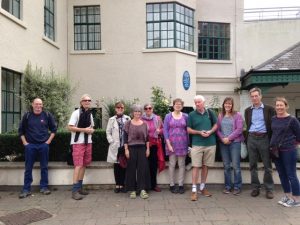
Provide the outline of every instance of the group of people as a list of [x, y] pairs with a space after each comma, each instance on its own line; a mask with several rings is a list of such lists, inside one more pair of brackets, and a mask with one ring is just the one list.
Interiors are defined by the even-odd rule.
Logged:
[[[173, 100], [173, 111], [165, 116], [164, 121], [154, 113], [153, 105], [148, 103], [143, 106], [137, 105], [131, 106], [131, 116], [124, 115], [124, 102], [115, 102], [115, 115], [109, 119], [106, 131], [109, 146], [107, 161], [114, 164], [115, 193], [124, 192], [129, 192], [130, 198], [134, 199], [137, 195], [146, 200], [149, 196], [149, 189], [160, 193], [161, 189], [157, 186], [157, 172], [164, 170], [164, 152], [169, 158], [169, 188], [172, 193], [184, 193], [185, 164], [186, 158], [189, 152], [192, 163], [192, 182], [191, 201], [198, 201], [198, 194], [208, 197], [212, 196], [206, 186], [209, 167], [213, 166], [215, 159], [217, 140], [220, 149], [224, 167], [224, 194], [240, 195], [242, 190], [242, 178], [240, 165], [241, 143], [246, 142], [248, 152], [252, 187], [251, 196], [256, 197], [260, 194], [261, 186], [258, 176], [258, 163], [261, 158], [264, 168], [264, 176], [263, 181], [267, 199], [274, 199], [274, 184], [272, 174], [272, 159], [276, 166], [284, 193], [284, 195], [277, 203], [287, 207], [293, 207], [300, 206], [300, 187], [296, 172], [297, 155], [295, 143], [300, 142], [300, 122], [288, 113], [288, 101], [282, 97], [275, 99], [275, 108], [262, 103], [262, 94], [260, 88], [252, 88], [249, 93], [252, 104], [245, 111], [244, 115], [246, 127], [245, 138], [243, 134], [244, 121], [241, 113], [234, 110], [234, 101], [232, 97], [226, 97], [223, 102], [221, 112], [217, 116], [213, 110], [205, 108], [205, 98], [200, 95], [194, 96], [195, 110], [188, 114], [182, 112], [185, 103], [179, 98]], [[50, 194], [48, 187], [48, 171], [47, 167], [49, 146], [56, 132], [56, 127], [52, 114], [43, 111], [42, 99], [37, 98], [32, 101], [32, 112], [25, 113], [20, 124], [19, 133], [25, 148], [25, 163], [24, 186], [19, 198], [24, 198], [31, 195], [30, 187], [32, 182], [32, 169], [37, 153], [40, 157], [41, 171], [40, 191], [44, 194]], [[73, 149], [74, 173], [73, 178], [72, 199], [79, 200], [89, 193], [81, 187], [82, 185], [86, 167], [91, 162], [92, 146], [91, 136], [94, 131], [94, 122], [90, 111], [91, 99], [90, 95], [82, 95], [80, 102], [80, 108], [74, 111], [71, 116], [68, 127], [72, 134], [71, 143]], [[270, 158], [270, 149], [276, 149], [277, 153], [275, 157]], [[177, 179], [175, 179], [175, 170], [177, 162], [179, 170]], [[162, 146], [162, 136], [165, 141], [165, 153]], [[190, 144], [192, 149], [188, 152]]]

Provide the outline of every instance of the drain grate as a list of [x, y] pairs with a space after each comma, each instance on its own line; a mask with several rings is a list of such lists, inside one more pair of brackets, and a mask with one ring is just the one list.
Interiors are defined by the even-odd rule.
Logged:
[[30, 209], [28, 210], [27, 210], [15, 213], [9, 214], [5, 216], [0, 217], [0, 221], [4, 223], [6, 225], [25, 225], [42, 220], [52, 217], [52, 215], [45, 211], [38, 209]]

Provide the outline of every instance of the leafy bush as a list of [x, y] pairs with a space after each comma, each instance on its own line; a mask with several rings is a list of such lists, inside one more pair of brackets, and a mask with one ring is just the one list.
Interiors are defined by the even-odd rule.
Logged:
[[158, 115], [163, 119], [164, 119], [165, 115], [169, 113], [170, 112], [169, 107], [170, 109], [170, 100], [166, 97], [164, 92], [163, 92], [162, 88], [158, 87], [152, 87], [152, 95], [151, 99], [154, 109], [154, 113]]
[[24, 72], [24, 81], [22, 87], [24, 105], [27, 110], [30, 110], [31, 106], [31, 102], [37, 97], [41, 98], [45, 109], [53, 114], [55, 118], [59, 128], [64, 128], [69, 118], [70, 112], [70, 102], [72, 91], [70, 80], [65, 76], [59, 75], [55, 73], [53, 69], [48, 72], [44, 73], [41, 68], [37, 68], [33, 69], [30, 63], [28, 63]]
[[[24, 147], [21, 143], [21, 141], [17, 134], [0, 134], [0, 157], [1, 161], [24, 161]], [[58, 131], [53, 141], [50, 145], [49, 157], [49, 161], [65, 161], [69, 150], [70, 142], [70, 136], [71, 138], [70, 132], [64, 131]], [[107, 154], [108, 148], [108, 143], [106, 139], [106, 134], [104, 130], [95, 130], [95, 131], [92, 137], [93, 141], [93, 161], [106, 161]]]

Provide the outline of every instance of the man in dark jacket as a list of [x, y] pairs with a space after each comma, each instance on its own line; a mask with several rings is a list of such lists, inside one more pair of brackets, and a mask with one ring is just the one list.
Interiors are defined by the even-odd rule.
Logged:
[[[41, 174], [40, 187], [40, 193], [47, 195], [51, 193], [48, 187], [48, 167], [49, 149], [49, 145], [53, 139], [55, 135], [57, 128], [53, 116], [48, 112], [43, 111], [43, 101], [39, 98], [35, 98], [32, 103], [32, 111], [25, 113], [20, 124], [18, 132], [23, 144], [25, 148], [25, 163], [24, 184], [23, 189], [18, 198], [25, 198], [31, 195], [31, 184], [33, 180], [32, 176], [32, 172], [33, 166], [38, 154], [40, 161]], [[51, 133], [49, 135], [49, 129]]]
[[272, 167], [271, 160], [269, 154], [269, 145], [271, 134], [271, 118], [275, 115], [275, 111], [272, 106], [264, 105], [261, 100], [262, 99], [261, 90], [257, 88], [253, 88], [249, 91], [252, 105], [245, 110], [245, 119], [248, 133], [247, 138], [247, 146], [249, 154], [249, 158], [251, 177], [251, 184], [253, 189], [251, 193], [251, 197], [257, 197], [260, 193], [261, 184], [258, 177], [257, 164], [260, 156], [262, 160], [264, 167], [264, 184], [266, 191], [266, 198], [270, 199], [274, 198], [273, 192], [274, 184], [272, 176]]

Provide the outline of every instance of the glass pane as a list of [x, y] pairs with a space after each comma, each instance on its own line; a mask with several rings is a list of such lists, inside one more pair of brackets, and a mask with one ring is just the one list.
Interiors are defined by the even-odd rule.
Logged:
[[101, 48], [100, 43], [101, 42], [95, 42], [95, 49], [98, 50]]
[[88, 18], [88, 23], [94, 23], [95, 21], [94, 15], [89, 15]]
[[153, 40], [148, 40], [147, 45], [148, 48], [153, 48], [154, 47], [153, 44]]
[[98, 15], [100, 15], [100, 7], [99, 6], [95, 6], [94, 9], [94, 13]]
[[173, 6], [174, 4], [173, 3], [169, 3], [168, 6], [168, 10], [169, 12], [173, 12], [174, 10], [173, 11]]
[[172, 22], [168, 22], [168, 30], [174, 30], [174, 23]]
[[100, 42], [100, 33], [96, 33], [95, 36], [95, 40], [96, 42]]
[[94, 18], [95, 23], [100, 23], [100, 15], [95, 15]]
[[173, 40], [174, 36], [174, 31], [169, 31], [168, 34], [168, 39], [172, 38]]
[[162, 31], [161, 34], [161, 39], [167, 39], [167, 31]]
[[152, 12], [153, 12], [153, 5], [152, 4], [148, 4], [146, 7], [146, 9], [147, 13]]
[[167, 20], [167, 14], [168, 13], [165, 12], [161, 13], [161, 20]]
[[162, 12], [166, 12], [167, 10], [167, 4], [161, 4], [161, 10]]
[[147, 13], [147, 21], [153, 21], [153, 13]]
[[81, 15], [81, 23], [86, 23], [87, 22], [86, 19], [86, 15]]
[[148, 23], [147, 25], [147, 29], [148, 31], [152, 31], [153, 29], [153, 23]]
[[74, 21], [74, 23], [80, 23], [80, 16], [75, 16]]
[[163, 48], [168, 47], [167, 42], [167, 40], [162, 40], [161, 43], [161, 47]]
[[100, 25], [96, 25], [94, 26], [95, 28], [95, 32], [99, 33], [100, 31]]
[[88, 35], [88, 40], [89, 42], [93, 42], [94, 40], [94, 34], [93, 33]]
[[88, 13], [89, 15], [93, 15], [94, 13], [94, 7], [88, 7]]
[[156, 21], [160, 20], [160, 14], [158, 13], [154, 13], [154, 21]]
[[159, 48], [160, 46], [160, 41], [159, 40], [155, 40], [154, 43], [154, 48]]
[[11, 131], [13, 128], [13, 114], [9, 113], [7, 115], [7, 126], [6, 130], [9, 131]]
[[161, 30], [167, 30], [167, 23], [163, 22], [162, 24], [161, 22]]
[[160, 28], [159, 23], [154, 23], [154, 30], [159, 30]]
[[81, 33], [87, 33], [87, 25], [82, 25], [81, 28]]
[[147, 35], [148, 40], [151, 39], [153, 39], [153, 32], [148, 32]]
[[2, 111], [7, 111], [6, 106], [6, 92], [3, 92], [2, 90]]
[[154, 12], [159, 12], [159, 6], [161, 5], [157, 4], [154, 4]]
[[168, 42], [168, 47], [174, 47], [174, 39], [169, 39]]
[[173, 20], [173, 17], [174, 13], [172, 12], [168, 12], [168, 18], [169, 20]]
[[160, 38], [159, 31], [155, 31], [154, 34], [154, 39], [159, 39]]

